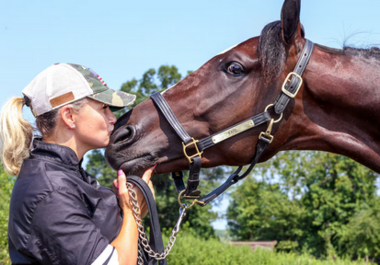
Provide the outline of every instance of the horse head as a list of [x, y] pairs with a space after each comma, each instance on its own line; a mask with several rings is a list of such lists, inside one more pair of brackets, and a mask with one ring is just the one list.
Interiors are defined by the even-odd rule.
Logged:
[[[300, 22], [300, 0], [285, 0], [281, 12], [281, 20], [273, 22], [265, 26], [260, 36], [249, 39], [215, 56], [201, 67], [174, 86], [161, 93], [188, 134], [195, 139], [203, 139], [230, 126], [263, 112], [267, 108], [273, 120], [280, 118], [269, 105], [275, 102], [281, 92], [281, 88], [288, 74], [293, 71], [301, 55], [306, 42], [304, 30]], [[347, 94], [354, 90], [355, 83], [342, 82], [343, 76], [347, 76], [353, 71], [346, 69], [341, 73], [333, 75], [342, 61], [352, 64], [369, 63], [338, 50], [319, 46], [313, 50], [310, 61], [303, 75], [304, 81], [297, 95], [288, 104], [279, 123], [275, 124], [271, 133], [274, 137], [273, 141], [260, 159], [261, 163], [282, 150], [320, 150], [344, 154], [380, 172], [378, 151], [375, 146], [380, 138], [372, 136], [375, 129], [364, 132], [355, 131], [348, 125], [357, 119], [358, 125], [364, 123], [368, 125], [378, 121], [378, 117], [369, 117], [364, 121], [359, 117], [368, 114], [367, 108], [347, 110], [352, 104], [356, 106]], [[139, 175], [147, 168], [157, 164], [156, 173], [162, 173], [186, 169], [189, 163], [184, 154], [180, 139], [152, 100], [146, 100], [122, 116], [117, 122], [105, 155], [107, 162], [115, 169], [122, 169], [127, 173]], [[204, 151], [202, 155], [202, 166], [211, 167], [221, 165], [244, 165], [249, 163], [254, 155], [260, 133], [267, 129], [267, 125], [263, 124], [236, 135]], [[348, 122], [341, 122], [335, 115], [340, 115]]]

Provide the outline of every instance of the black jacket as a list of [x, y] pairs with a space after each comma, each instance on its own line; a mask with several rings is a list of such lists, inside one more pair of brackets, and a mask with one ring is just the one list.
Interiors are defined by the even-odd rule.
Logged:
[[9, 240], [9, 252], [13, 263], [46, 264], [91, 264], [118, 235], [122, 224], [122, 219], [116, 196], [111, 189], [99, 185], [96, 180], [83, 170], [74, 151], [67, 147], [43, 142], [35, 138], [31, 152], [30, 157], [23, 162], [20, 173], [14, 186], [11, 198], [8, 230]]

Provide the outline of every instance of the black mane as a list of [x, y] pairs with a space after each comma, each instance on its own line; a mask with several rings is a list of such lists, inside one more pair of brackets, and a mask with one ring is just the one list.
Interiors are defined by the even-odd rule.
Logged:
[[380, 48], [375, 46], [374, 47], [366, 48], [359, 48], [347, 46], [344, 46], [343, 49], [344, 53], [347, 54], [365, 57], [366, 58], [376, 58], [380, 59]]
[[351, 46], [349, 46], [345, 44], [342, 49], [337, 49], [324, 46], [319, 44], [315, 44], [317, 47], [324, 51], [328, 53], [339, 55], [345, 55], [360, 56], [366, 58], [376, 58], [380, 59], [380, 48], [375, 46], [374, 47], [366, 48], [359, 48]]
[[[276, 21], [266, 25], [263, 29], [261, 33], [257, 50], [257, 54], [262, 67], [262, 75], [267, 82], [276, 78], [280, 74], [288, 55], [286, 49], [285, 44], [282, 38], [281, 27], [281, 21]], [[336, 49], [317, 44], [315, 44], [317, 47], [326, 52], [338, 55], [345, 55], [360, 56], [364, 58], [376, 58], [380, 59], [380, 47], [360, 48], [353, 47], [345, 44], [343, 45], [343, 49]]]

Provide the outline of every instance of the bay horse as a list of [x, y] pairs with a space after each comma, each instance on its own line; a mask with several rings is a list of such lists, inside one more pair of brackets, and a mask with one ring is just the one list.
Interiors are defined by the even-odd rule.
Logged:
[[[366, 49], [345, 48], [338, 50], [315, 44], [311, 57], [303, 74], [303, 83], [294, 99], [291, 99], [283, 114], [281, 121], [273, 126], [272, 134], [275, 138], [258, 162], [266, 161], [282, 150], [319, 150], [344, 155], [380, 173], [380, 133], [379, 129], [380, 117], [380, 50], [376, 48]], [[300, 0], [285, 0], [281, 12], [281, 20], [273, 22], [265, 26], [260, 36], [252, 38], [214, 57], [173, 87], [165, 91], [162, 95], [183, 127], [190, 136], [196, 139], [203, 139], [230, 126], [263, 112], [268, 105], [275, 102], [281, 91], [281, 87], [288, 74], [293, 71], [306, 43], [305, 32], [300, 22]], [[189, 163], [183, 153], [183, 148], [180, 139], [150, 98], [141, 103], [118, 119], [105, 154], [108, 164], [116, 170], [123, 169], [127, 174], [141, 175], [144, 170], [158, 163], [155, 173], [164, 173], [187, 169]], [[266, 130], [267, 126], [263, 124], [228, 139], [204, 151], [202, 158], [202, 167], [214, 167], [220, 165], [246, 165], [252, 160], [260, 133]], [[272, 110], [271, 115], [278, 118]]]

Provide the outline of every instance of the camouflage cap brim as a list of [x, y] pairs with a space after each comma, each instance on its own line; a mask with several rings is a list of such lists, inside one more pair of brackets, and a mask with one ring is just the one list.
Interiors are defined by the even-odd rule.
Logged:
[[86, 97], [88, 97], [95, 100], [109, 105], [114, 110], [120, 110], [120, 109], [133, 104], [136, 98], [136, 95], [129, 94], [125, 92], [111, 89], [110, 88], [106, 90], [105, 91], [88, 96]]

